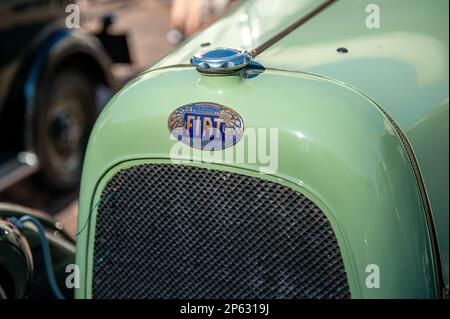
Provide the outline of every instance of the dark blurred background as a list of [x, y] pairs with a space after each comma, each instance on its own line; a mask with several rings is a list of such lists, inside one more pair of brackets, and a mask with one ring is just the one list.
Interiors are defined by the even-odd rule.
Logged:
[[[0, 202], [12, 203], [30, 207], [50, 215], [73, 236], [76, 232], [77, 202], [79, 187], [79, 170], [76, 165], [77, 160], [81, 163], [84, 131], [88, 131], [101, 108], [113, 94], [117, 90], [131, 78], [154, 63], [177, 46], [186, 38], [206, 27], [228, 11], [237, 2], [226, 0], [83, 0], [78, 1], [48, 0], [0, 0]], [[101, 55], [98, 59], [111, 78], [107, 80], [107, 75], [100, 76], [101, 71], [81, 58], [76, 45], [71, 50], [71, 60], [65, 60], [55, 67], [53, 62], [55, 53], [49, 48], [56, 40], [42, 40], [43, 34], [55, 36], [57, 28], [71, 32], [87, 32], [87, 40], [100, 39], [102, 48], [109, 56], [110, 63], [106, 63]], [[66, 9], [72, 4], [76, 4], [80, 11], [80, 29], [67, 28], [66, 18], [75, 11]], [[93, 97], [91, 102], [97, 104], [97, 114], [84, 114], [91, 112], [85, 108], [90, 92]], [[30, 90], [29, 78], [36, 77], [35, 90]], [[66, 48], [62, 45], [57, 54], [64, 56]], [[35, 112], [30, 116], [29, 105], [34, 105]], [[86, 95], [86, 99], [77, 101], [77, 97]], [[73, 19], [68, 22], [78, 23]], [[37, 77], [36, 68], [40, 70]]]

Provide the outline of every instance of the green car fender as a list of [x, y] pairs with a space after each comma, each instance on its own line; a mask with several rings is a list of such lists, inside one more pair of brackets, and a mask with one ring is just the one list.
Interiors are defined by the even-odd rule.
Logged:
[[[245, 79], [237, 75], [212, 77], [199, 74], [193, 67], [180, 65], [152, 70], [142, 74], [114, 96], [97, 121], [90, 138], [84, 165], [80, 198], [76, 262], [80, 266], [81, 286], [76, 291], [76, 298], [91, 298], [92, 270], [96, 263], [93, 258], [96, 209], [102, 189], [109, 179], [122, 168], [144, 162], [167, 163], [182, 159], [180, 164], [225, 170], [271, 180], [284, 184], [304, 194], [318, 205], [330, 220], [340, 246], [352, 297], [357, 298], [432, 298], [438, 296], [433, 250], [419, 187], [407, 150], [396, 127], [382, 109], [357, 90], [339, 82], [312, 74], [279, 70], [268, 68], [256, 77]], [[211, 102], [224, 105], [239, 113], [245, 124], [245, 133], [254, 129], [277, 129], [275, 149], [270, 150], [276, 154], [276, 163], [270, 163], [276, 169], [270, 174], [261, 174], [261, 168], [269, 164], [258, 159], [254, 162], [228, 162], [212, 163], [206, 151], [201, 151], [202, 159], [186, 160], [173, 153], [177, 141], [172, 139], [167, 125], [169, 114], [178, 107], [192, 102]], [[379, 271], [379, 288], [367, 284], [374, 265]], [[241, 147], [247, 152], [251, 152], [245, 146], [247, 139], [245, 135], [231, 150]], [[223, 150], [213, 152], [215, 157], [226, 156]], [[187, 146], [181, 146], [184, 151], [192, 150]]]
[[[434, 243], [435, 251], [439, 245], [441, 265], [437, 264], [441, 287], [445, 285], [444, 294], [448, 291], [449, 265], [449, 227], [449, 202], [448, 198], [449, 174], [448, 168], [449, 152], [449, 99], [448, 94], [449, 2], [445, 0], [426, 1], [420, 0], [377, 0], [338, 0], [256, 56], [258, 62], [266, 66], [312, 73], [334, 79], [356, 88], [375, 101], [392, 117], [407, 137], [418, 164], [426, 190], [422, 188], [422, 197], [428, 198], [432, 219], [429, 224], [434, 226], [438, 243]], [[227, 16], [192, 38], [157, 63], [154, 68], [184, 63], [206, 43], [212, 47], [242, 47], [252, 51], [266, 41], [316, 7], [329, 1], [297, 1], [281, 0], [281, 5], [269, 0], [253, 1], [245, 1]], [[380, 28], [366, 26], [376, 12], [380, 13]]]

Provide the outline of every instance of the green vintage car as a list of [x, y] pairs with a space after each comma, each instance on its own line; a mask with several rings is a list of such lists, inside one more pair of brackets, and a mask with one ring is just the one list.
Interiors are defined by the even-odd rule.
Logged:
[[398, 0], [280, 1], [257, 0], [241, 2], [226, 16], [191, 39], [130, 82], [111, 100], [98, 119], [92, 133], [84, 163], [79, 211], [76, 262], [80, 268], [80, 287], [74, 292], [77, 298], [437, 298], [448, 296], [449, 181], [448, 0]]

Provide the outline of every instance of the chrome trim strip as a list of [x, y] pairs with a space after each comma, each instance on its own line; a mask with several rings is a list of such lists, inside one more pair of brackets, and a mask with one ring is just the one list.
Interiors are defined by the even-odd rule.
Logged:
[[255, 57], [274, 44], [305, 23], [337, 0], [327, 0], [301, 18], [290, 25], [257, 47], [250, 52], [253, 58]]

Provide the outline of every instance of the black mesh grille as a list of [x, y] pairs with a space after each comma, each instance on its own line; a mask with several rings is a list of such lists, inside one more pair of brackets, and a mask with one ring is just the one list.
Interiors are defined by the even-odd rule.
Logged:
[[329, 222], [320, 209], [303, 195], [285, 186], [258, 178], [232, 173], [180, 165], [153, 165], [147, 164], [122, 170], [110, 180], [102, 194], [104, 199], [99, 206], [97, 214], [92, 289], [94, 298], [346, 298], [350, 296], [346, 275], [337, 241]]

